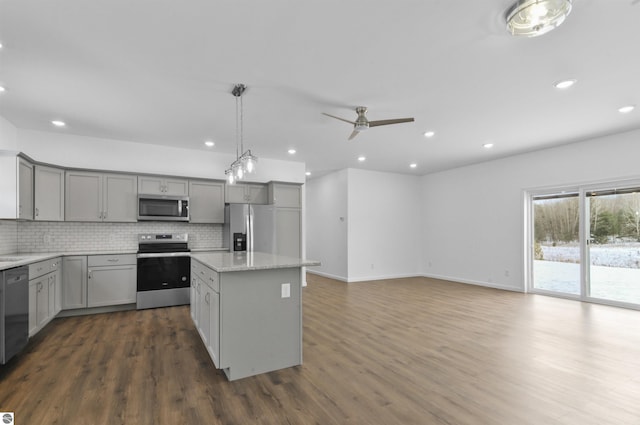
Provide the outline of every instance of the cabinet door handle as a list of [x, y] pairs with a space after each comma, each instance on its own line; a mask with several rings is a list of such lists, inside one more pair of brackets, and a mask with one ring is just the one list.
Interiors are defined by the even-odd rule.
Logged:
[[103, 213], [103, 217], [101, 218], [106, 219], [107, 219], [107, 215], [106, 211], [104, 212]]
[[117, 262], [120, 260], [116, 258], [112, 258], [107, 260], [109, 262]]
[[37, 207], [35, 210], [35, 215], [36, 217], [39, 216], [39, 210]]
[[210, 293], [207, 293], [205, 297], [205, 300], [208, 305], [210, 302]]
[[90, 279], [91, 278], [91, 274], [92, 272], [90, 269], [88, 272], [88, 278]]

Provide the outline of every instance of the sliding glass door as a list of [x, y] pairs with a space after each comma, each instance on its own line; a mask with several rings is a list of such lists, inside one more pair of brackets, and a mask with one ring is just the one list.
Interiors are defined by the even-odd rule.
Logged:
[[580, 231], [579, 196], [577, 192], [539, 195], [533, 197], [534, 240], [533, 261], [533, 288], [542, 291], [549, 291], [563, 294], [579, 296], [581, 283], [580, 262]]
[[528, 290], [532, 292], [555, 295], [583, 300], [640, 308], [640, 181], [616, 186], [589, 186], [558, 190], [548, 190], [529, 193], [529, 207], [528, 257], [529, 273]]
[[586, 206], [589, 213], [589, 234], [587, 256], [588, 260], [587, 281], [588, 296], [599, 299], [640, 305], [640, 187], [590, 191], [586, 193]]

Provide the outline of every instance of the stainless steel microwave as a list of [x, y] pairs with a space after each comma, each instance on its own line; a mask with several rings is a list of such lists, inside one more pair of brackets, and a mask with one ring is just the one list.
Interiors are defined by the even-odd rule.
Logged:
[[185, 196], [149, 195], [138, 195], [138, 220], [169, 221], [189, 221], [189, 198]]

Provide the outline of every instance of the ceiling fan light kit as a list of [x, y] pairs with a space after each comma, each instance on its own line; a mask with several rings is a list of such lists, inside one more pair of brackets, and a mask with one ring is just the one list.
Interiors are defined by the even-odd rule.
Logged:
[[506, 13], [507, 30], [514, 36], [535, 37], [544, 34], [552, 30], [561, 25], [572, 10], [572, 0], [518, 0]]
[[234, 184], [236, 181], [241, 180], [248, 174], [255, 172], [255, 168], [258, 158], [252, 154], [250, 149], [244, 151], [243, 140], [243, 108], [242, 97], [247, 87], [243, 84], [236, 84], [231, 92], [236, 98], [236, 159], [225, 172], [228, 184]]
[[390, 119], [369, 121], [366, 117], [367, 107], [359, 106], [355, 110], [358, 115], [357, 119], [353, 121], [325, 113], [322, 114], [354, 125], [354, 129], [348, 140], [351, 140], [356, 137], [359, 133], [372, 127], [410, 122], [414, 122], [414, 117], [408, 118]]

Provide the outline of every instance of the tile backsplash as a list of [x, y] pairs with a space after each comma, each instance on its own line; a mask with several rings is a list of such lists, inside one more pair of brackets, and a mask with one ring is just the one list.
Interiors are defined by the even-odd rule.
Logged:
[[[54, 252], [127, 250], [136, 251], [138, 247], [137, 237], [138, 233], [189, 233], [189, 248], [194, 249], [218, 248], [222, 247], [222, 225], [160, 222], [111, 223], [59, 222], [40, 222], [31, 221], [17, 223], [17, 248], [17, 252]], [[4, 246], [3, 242], [4, 221], [0, 227], [0, 250]]]
[[0, 220], [0, 254], [11, 254], [17, 252], [18, 242], [18, 230], [16, 221], [8, 220]]

